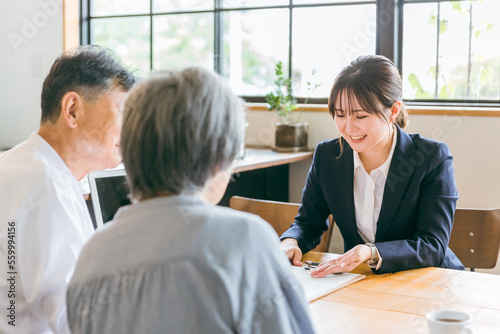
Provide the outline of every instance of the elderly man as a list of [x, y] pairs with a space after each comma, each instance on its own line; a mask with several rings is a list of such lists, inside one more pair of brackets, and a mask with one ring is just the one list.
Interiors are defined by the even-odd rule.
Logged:
[[94, 46], [87, 46], [62, 55], [56, 60], [44, 82], [41, 98], [42, 115], [40, 129], [25, 141], [0, 157], [0, 283], [1, 333], [68, 333], [65, 299], [66, 289], [82, 246], [93, 234], [93, 226], [82, 195], [82, 190], [78, 181], [91, 171], [115, 167], [122, 160], [119, 145], [123, 103], [128, 91], [135, 82], [135, 78], [114, 56], [110, 51]]

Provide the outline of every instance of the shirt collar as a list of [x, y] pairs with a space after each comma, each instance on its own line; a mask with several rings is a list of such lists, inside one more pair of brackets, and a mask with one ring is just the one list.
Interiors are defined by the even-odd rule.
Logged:
[[354, 150], [353, 151], [354, 166], [354, 170], [355, 172], [357, 168], [361, 166], [364, 170], [364, 167], [360, 159], [359, 154], [359, 153]]
[[63, 160], [50, 144], [43, 139], [38, 133], [34, 132], [28, 139], [27, 142], [38, 151], [39, 151], [44, 158], [49, 161], [51, 166], [63, 173], [71, 177], [77, 183], [81, 186], [76, 178]]
[[[383, 164], [373, 171], [377, 170], [383, 173], [385, 177], [387, 177], [392, 159], [395, 148], [397, 141], [397, 135], [398, 137], [397, 131], [395, 126], [393, 124], [393, 135], [392, 144], [389, 156]], [[354, 150], [353, 151], [354, 166], [354, 170], [355, 172], [358, 167], [360, 167], [364, 170], [364, 166], [361, 160], [360, 161], [359, 153]]]

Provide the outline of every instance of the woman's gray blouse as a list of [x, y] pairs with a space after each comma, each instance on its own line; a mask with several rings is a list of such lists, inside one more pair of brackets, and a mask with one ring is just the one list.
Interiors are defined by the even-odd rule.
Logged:
[[289, 262], [279, 248], [279, 240], [273, 229], [259, 217], [206, 203], [196, 196], [175, 196], [151, 199], [120, 209], [113, 222], [105, 225], [85, 246], [81, 254], [67, 293], [68, 320], [73, 333], [250, 333], [314, 333], [307, 306], [301, 287], [292, 275]]

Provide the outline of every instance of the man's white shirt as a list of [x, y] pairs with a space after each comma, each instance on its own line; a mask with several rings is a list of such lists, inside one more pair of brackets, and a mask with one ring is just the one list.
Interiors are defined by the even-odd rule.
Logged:
[[79, 254], [85, 242], [93, 235], [94, 231], [90, 216], [83, 198], [81, 185], [54, 149], [38, 134], [34, 133], [28, 139], [0, 157], [0, 296], [1, 317], [0, 322], [0, 333], [68, 333], [65, 297], [67, 286], [71, 278]]

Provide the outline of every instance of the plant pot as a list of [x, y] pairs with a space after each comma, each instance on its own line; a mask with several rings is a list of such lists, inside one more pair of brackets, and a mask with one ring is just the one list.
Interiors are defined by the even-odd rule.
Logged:
[[291, 122], [292, 123], [276, 123], [276, 130], [275, 145], [273, 148], [274, 151], [283, 152], [289, 152], [308, 151], [308, 122], [295, 123]]

